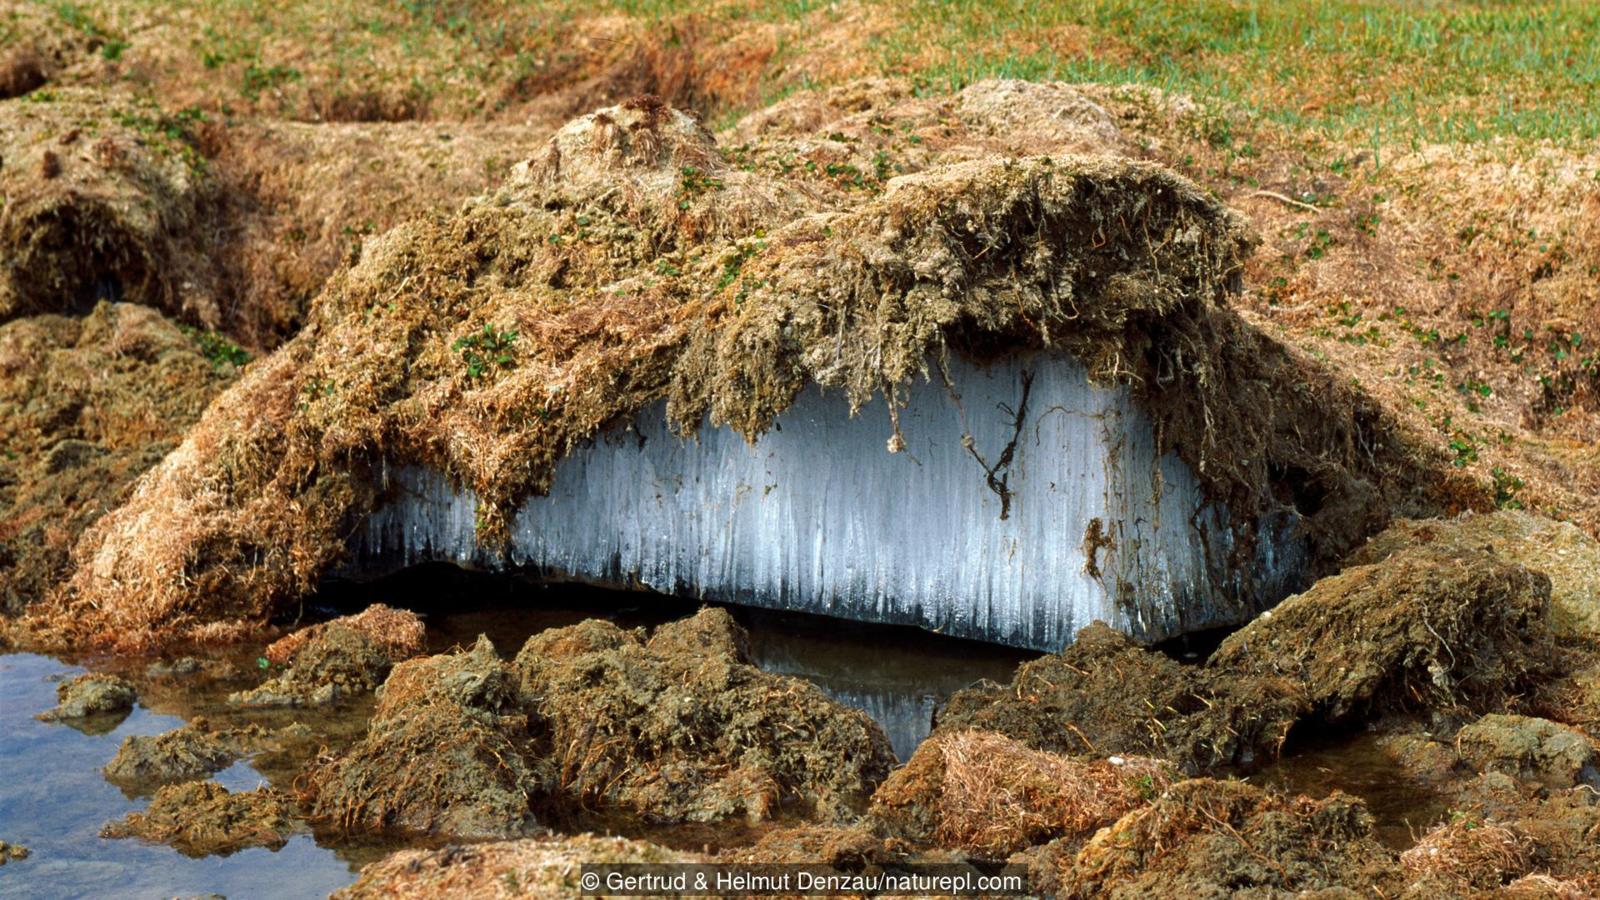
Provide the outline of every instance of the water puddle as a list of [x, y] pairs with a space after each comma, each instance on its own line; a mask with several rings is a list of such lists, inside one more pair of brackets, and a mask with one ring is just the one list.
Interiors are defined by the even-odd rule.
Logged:
[[[27, 654], [0, 655], [0, 839], [23, 844], [33, 852], [29, 859], [0, 867], [0, 894], [8, 898], [116, 897], [156, 898], [213, 893], [231, 897], [272, 896], [320, 896], [354, 881], [358, 866], [317, 843], [310, 834], [295, 835], [278, 851], [254, 847], [231, 855], [191, 859], [166, 846], [98, 837], [102, 825], [148, 805], [147, 799], [131, 799], [103, 778], [100, 771], [127, 736], [161, 733], [184, 724], [182, 719], [141, 705], [114, 727], [81, 731], [67, 724], [38, 722], [33, 715], [55, 705], [55, 683], [85, 671], [46, 657]], [[219, 780], [230, 789], [254, 789], [268, 779], [246, 762], [219, 773]]]
[[1382, 733], [1364, 732], [1326, 737], [1262, 768], [1250, 780], [1254, 783], [1320, 799], [1336, 790], [1362, 798], [1374, 819], [1374, 836], [1392, 849], [1406, 849], [1414, 845], [1418, 836], [1443, 818], [1451, 805], [1445, 793], [1402, 774], [1393, 755], [1382, 746]]
[[[32, 653], [0, 655], [0, 839], [30, 847], [30, 859], [0, 868], [0, 896], [21, 898], [77, 896], [169, 897], [214, 893], [226, 896], [321, 896], [353, 881], [362, 865], [401, 845], [381, 840], [349, 844], [302, 832], [278, 850], [255, 849], [194, 860], [162, 845], [98, 837], [103, 825], [147, 806], [149, 797], [127, 796], [100, 773], [127, 736], [162, 733], [201, 715], [220, 728], [257, 724], [272, 730], [298, 721], [310, 725], [330, 747], [355, 739], [364, 729], [371, 701], [324, 712], [301, 710], [243, 710], [227, 705], [226, 694], [256, 682], [256, 648], [246, 648], [229, 659], [239, 676], [216, 679], [145, 676], [144, 661], [111, 661], [108, 666], [136, 682], [141, 704], [124, 719], [98, 722], [82, 731], [66, 724], [38, 722], [33, 715], [54, 706], [56, 684], [86, 669]], [[865, 710], [883, 725], [902, 761], [929, 732], [935, 708], [952, 693], [980, 679], [1008, 680], [1017, 664], [1035, 654], [899, 628], [863, 625], [804, 615], [729, 608], [750, 634], [752, 654], [761, 669], [809, 679], [838, 701]], [[652, 626], [694, 613], [696, 605], [641, 595], [412, 572], [400, 583], [330, 588], [307, 609], [318, 616], [378, 602], [409, 606], [424, 613], [431, 653], [469, 645], [483, 632], [508, 659], [537, 632], [593, 618], [607, 618], [625, 627]], [[228, 790], [250, 790], [267, 783], [287, 791], [306, 760], [289, 753], [267, 751], [214, 776]], [[743, 844], [741, 826], [674, 828], [648, 837], [675, 846]], [[587, 829], [608, 830], [604, 822], [586, 822]]]

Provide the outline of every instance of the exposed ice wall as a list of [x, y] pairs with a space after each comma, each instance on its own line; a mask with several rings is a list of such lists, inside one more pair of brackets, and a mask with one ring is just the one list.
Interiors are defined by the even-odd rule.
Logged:
[[588, 581], [868, 621], [908, 624], [950, 634], [1042, 649], [1057, 649], [1085, 624], [1100, 618], [1146, 641], [1242, 621], [1295, 586], [1301, 557], [1291, 522], [1273, 524], [1243, 574], [1230, 562], [1234, 542], [1226, 510], [1208, 502], [1190, 468], [1173, 454], [1156, 456], [1151, 425], [1123, 389], [1094, 387], [1077, 361], [1061, 356], [1031, 356], [982, 367], [960, 361], [951, 368], [959, 403], [943, 384], [917, 383], [900, 418], [905, 451], [888, 453], [889, 417], [882, 399], [850, 418], [844, 399], [811, 386], [753, 446], [726, 428], [707, 427], [686, 441], [670, 434], [662, 407], [645, 411], [633, 425], [601, 436], [558, 466], [551, 494], [528, 500], [513, 522], [510, 559], [497, 558], [475, 545], [475, 498], [430, 471], [412, 468], [390, 472], [393, 496], [353, 538], [352, 574], [377, 574], [428, 560], [488, 567], [515, 565]]

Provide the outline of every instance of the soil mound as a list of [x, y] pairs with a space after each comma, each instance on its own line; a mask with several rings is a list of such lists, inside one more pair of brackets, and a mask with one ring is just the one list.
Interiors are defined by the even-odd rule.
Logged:
[[1242, 679], [1185, 664], [1144, 648], [1100, 622], [1085, 628], [1064, 651], [1022, 664], [1009, 685], [982, 684], [955, 694], [937, 714], [935, 735], [976, 728], [998, 732], [1036, 750], [1072, 755], [1144, 755], [1170, 760], [1186, 771], [1199, 772], [1226, 765], [1255, 763], [1276, 754], [1292, 725], [1307, 711], [1307, 703], [1289, 683], [1276, 678]]
[[1290, 598], [1229, 637], [1206, 663], [1208, 669], [1232, 675], [1287, 680], [1320, 716], [1333, 719], [1385, 709], [1497, 709], [1552, 670], [1554, 648], [1545, 622], [1551, 582], [1544, 575], [1507, 562], [1484, 550], [1442, 548], [1424, 544], [1397, 551], [1379, 563], [1351, 567]]
[[58, 706], [36, 715], [42, 721], [59, 721], [99, 716], [126, 716], [138, 699], [134, 686], [119, 676], [90, 673], [76, 677], [57, 686]]
[[474, 839], [525, 835], [537, 829], [532, 809], [536, 801], [548, 793], [550, 777], [528, 753], [530, 721], [520, 706], [515, 678], [485, 637], [470, 650], [402, 662], [383, 684], [367, 735], [344, 753], [308, 772], [306, 793], [312, 815], [346, 830], [423, 833]]
[[0, 102], [0, 194], [7, 201], [0, 209], [0, 320], [41, 312], [85, 313], [101, 300], [126, 301], [178, 311], [215, 305], [208, 273], [194, 265], [194, 255], [183, 248], [201, 232], [195, 227], [210, 200], [212, 181], [183, 121], [166, 118], [159, 109], [92, 91], [67, 89], [52, 92], [39, 102]]
[[249, 707], [277, 707], [328, 706], [377, 689], [389, 673], [393, 665], [389, 645], [370, 637], [368, 632], [336, 620], [321, 628], [294, 653], [287, 668], [258, 687], [231, 695], [228, 702]]
[[348, 628], [360, 633], [376, 644], [396, 663], [422, 653], [425, 645], [425, 627], [420, 617], [408, 610], [397, 609], [381, 604], [373, 604], [360, 613], [309, 626], [287, 635], [268, 646], [263, 655], [272, 665], [291, 665], [307, 645], [315, 642], [334, 627]]
[[905, 766], [896, 770], [874, 795], [870, 816], [890, 833], [914, 843], [958, 850], [984, 858], [1001, 859], [1029, 847], [1062, 837], [1082, 839], [1165, 790], [1172, 779], [1168, 764], [1137, 757], [1085, 760], [1034, 750], [1001, 735], [974, 731], [947, 733], [923, 742]]
[[[1374, 403], [1254, 330], [1224, 306], [1251, 241], [1236, 218], [1189, 183], [1155, 166], [1111, 158], [979, 156], [901, 175], [813, 188], [818, 166], [741, 161], [738, 149], [717, 146], [680, 114], [643, 98], [575, 121], [503, 186], [448, 217], [416, 220], [364, 245], [359, 262], [330, 281], [305, 330], [228, 392], [130, 499], [80, 542], [77, 575], [51, 618], [91, 642], [133, 647], [178, 639], [219, 618], [257, 625], [305, 593], [343, 553], [343, 535], [378, 502], [388, 466], [417, 465], [438, 471], [479, 496], [479, 539], [494, 544], [523, 498], [546, 491], [556, 463], [597, 433], [664, 399], [675, 427], [688, 434], [708, 422], [759, 435], [808, 382], [841, 391], [857, 406], [878, 395], [895, 400], [911, 378], [935, 378], [951, 352], [985, 357], [1040, 348], [1075, 355], [1099, 381], [1128, 383], [1156, 422], [1160, 448], [1175, 450], [1244, 524], [1276, 510], [1301, 517], [1314, 560], [1328, 565], [1397, 511], [1434, 510], [1449, 503], [1447, 467], [1406, 441]], [[1237, 559], [1248, 560], [1255, 535], [1238, 524]]]
[[562, 792], [583, 805], [606, 807], [661, 822], [771, 819], [785, 804], [800, 804], [813, 820], [843, 821], [858, 813], [895, 762], [884, 731], [863, 712], [842, 706], [807, 681], [760, 672], [749, 660], [744, 633], [724, 610], [708, 608], [693, 617], [662, 626], [648, 640], [598, 619], [533, 636], [513, 663], [534, 714], [549, 728], [548, 743]]
[[100, 833], [105, 838], [135, 838], [169, 845], [187, 856], [225, 855], [250, 847], [281, 848], [296, 827], [292, 817], [292, 806], [282, 795], [268, 788], [234, 794], [212, 781], [200, 781], [164, 787], [157, 791], [145, 812], [132, 813], [122, 820], [108, 824]]
[[243, 756], [261, 747], [269, 737], [260, 727], [215, 730], [204, 718], [197, 718], [180, 728], [158, 735], [127, 737], [114, 758], [103, 770], [106, 779], [125, 790], [140, 791], [157, 786], [202, 779], [225, 768]]
[[1382, 893], [1393, 896], [1394, 858], [1371, 837], [1371, 818], [1360, 801], [1338, 792], [1323, 800], [1281, 798], [1241, 782], [1198, 779], [1177, 783], [1152, 803], [1132, 812], [1100, 832], [1071, 859], [1052, 871], [1048, 865], [1040, 866], [1041, 887], [1065, 897], [1222, 896], [1246, 892], [1267, 896], [1344, 888], [1363, 891], [1370, 886], [1387, 887]]
[[1548, 720], [1516, 715], [1489, 714], [1458, 731], [1456, 742], [1461, 757], [1480, 771], [1504, 772], [1520, 779], [1537, 781], [1553, 788], [1566, 788], [1583, 783], [1600, 790], [1600, 747], [1580, 732]]
[[0, 323], [0, 609], [14, 615], [68, 578], [70, 550], [90, 523], [125, 499], [129, 484], [174, 447], [210, 400], [233, 378], [234, 364], [210, 352], [202, 334], [183, 330], [154, 309], [128, 304], [101, 303], [82, 319], [50, 314]]
[[101, 47], [103, 38], [82, 29], [66, 27], [54, 7], [42, 4], [6, 0], [0, 3], [0, 100], [24, 96], [44, 86], [80, 54]]
[[1468, 515], [1449, 520], [1399, 520], [1349, 556], [1349, 565], [1377, 564], [1407, 548], [1426, 544], [1448, 553], [1486, 552], [1503, 561], [1545, 574], [1551, 581], [1549, 627], [1559, 636], [1600, 638], [1600, 542], [1571, 523], [1559, 522], [1520, 510], [1502, 510], [1490, 514]]
[[581, 892], [579, 877], [582, 866], [602, 859], [608, 864], [656, 864], [698, 862], [701, 858], [641, 841], [585, 834], [468, 845], [437, 850], [404, 850], [362, 868], [358, 882], [333, 894], [336, 900], [383, 900], [394, 898], [494, 898], [578, 896]]

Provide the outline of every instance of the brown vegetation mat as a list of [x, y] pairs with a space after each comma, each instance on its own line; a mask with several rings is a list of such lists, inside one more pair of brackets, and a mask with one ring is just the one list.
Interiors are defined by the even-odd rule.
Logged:
[[404, 850], [364, 867], [356, 883], [333, 894], [337, 900], [388, 900], [392, 898], [463, 898], [570, 897], [580, 894], [579, 878], [583, 865], [600, 861], [610, 864], [657, 864], [699, 862], [702, 858], [641, 841], [584, 834], [467, 845], [436, 850]]
[[1136, 810], [1096, 834], [1075, 856], [1039, 858], [1033, 863], [1037, 888], [1064, 897], [1222, 896], [1246, 891], [1270, 896], [1343, 887], [1363, 891], [1376, 885], [1383, 895], [1393, 896], [1397, 878], [1392, 855], [1371, 837], [1371, 818], [1360, 801], [1338, 792], [1323, 800], [1278, 797], [1242, 782], [1199, 779], [1177, 783], [1152, 803]]
[[323, 282], [369, 237], [413, 216], [450, 208], [494, 183], [548, 131], [480, 125], [439, 128], [417, 124], [314, 126], [208, 118], [197, 110], [134, 99], [121, 93], [77, 88], [41, 91], [0, 107], [0, 320], [41, 312], [83, 313], [99, 300], [121, 300], [156, 306], [193, 325], [224, 332], [246, 348], [271, 348], [298, 329]]
[[106, 779], [128, 791], [136, 792], [162, 785], [201, 779], [225, 768], [240, 758], [262, 747], [270, 737], [259, 725], [242, 728], [215, 729], [203, 717], [196, 717], [182, 727], [159, 735], [135, 735], [124, 739], [115, 757], [102, 769]]
[[257, 687], [230, 695], [229, 702], [248, 707], [280, 707], [327, 706], [376, 690], [388, 675], [394, 663], [390, 646], [370, 636], [365, 630], [334, 620], [306, 641], [283, 670]]
[[942, 734], [923, 742], [905, 766], [895, 771], [873, 796], [871, 819], [888, 832], [918, 844], [963, 851], [986, 859], [1004, 858], [1029, 847], [1062, 837], [1082, 839], [1163, 792], [1173, 778], [1168, 763], [1137, 757], [1086, 760], [1035, 750], [994, 732], [964, 731]]
[[316, 641], [335, 626], [353, 629], [380, 646], [394, 663], [420, 654], [425, 646], [426, 636], [425, 627], [420, 617], [410, 610], [398, 609], [382, 604], [372, 604], [359, 613], [345, 616], [299, 629], [270, 644], [262, 654], [271, 665], [291, 665], [308, 643]]
[[125, 679], [112, 675], [87, 673], [57, 685], [58, 706], [35, 716], [42, 721], [63, 721], [97, 716], [126, 715], [133, 707], [138, 698], [134, 686]]
[[122, 499], [132, 481], [174, 447], [185, 430], [232, 377], [232, 364], [208, 360], [203, 347], [155, 310], [128, 304], [101, 304], [83, 319], [48, 314], [0, 324], [0, 608], [13, 615], [54, 588], [68, 573], [69, 551], [86, 527]]
[[1187, 772], [1199, 772], [1222, 766], [1260, 762], [1277, 753], [1293, 724], [1307, 711], [1306, 702], [1288, 682], [1275, 679], [1244, 679], [1177, 662], [1160, 653], [1142, 648], [1101, 622], [1080, 631], [1073, 643], [1060, 652], [1021, 665], [1009, 685], [984, 684], [956, 693], [937, 715], [935, 735], [975, 728], [997, 732], [1038, 750], [1071, 755], [1145, 755], [1169, 760]]
[[854, 818], [894, 763], [886, 736], [865, 714], [833, 702], [807, 681], [762, 673], [748, 662], [742, 632], [722, 610], [707, 610], [692, 618], [664, 625], [648, 640], [597, 619], [534, 636], [512, 664], [503, 663], [485, 638], [470, 650], [400, 663], [384, 684], [367, 736], [348, 751], [324, 761], [310, 772], [303, 789], [314, 817], [346, 830], [378, 830], [476, 837], [524, 835], [540, 820], [570, 819], [588, 810], [650, 822], [766, 820], [784, 811], [829, 823]]
[[1448, 550], [1426, 543], [1397, 550], [1379, 563], [1351, 567], [1290, 598], [1229, 637], [1202, 667], [1183, 665], [1097, 623], [1083, 630], [1064, 651], [1023, 664], [1009, 685], [984, 684], [956, 693], [938, 715], [936, 734], [974, 728], [996, 731], [1036, 749], [1071, 754], [1137, 753], [1168, 759], [1190, 773], [1262, 762], [1279, 752], [1292, 726], [1303, 720], [1361, 719], [1387, 711], [1490, 711], [1524, 702], [1524, 694], [1561, 672], [1565, 664], [1545, 624], [1550, 580], [1481, 549]]
[[[259, 622], [308, 590], [342, 551], [344, 529], [372, 506], [385, 464], [430, 465], [478, 493], [482, 536], [495, 540], [522, 499], [547, 488], [554, 466], [573, 447], [663, 398], [677, 427], [690, 432], [707, 420], [757, 435], [809, 380], [843, 392], [856, 405], [877, 394], [895, 398], [912, 377], [939, 377], [940, 362], [956, 351], [981, 357], [1042, 347], [1077, 355], [1099, 380], [1128, 382], [1155, 419], [1163, 448], [1176, 449], [1235, 514], [1242, 549], [1254, 546], [1249, 523], [1272, 510], [1298, 509], [1315, 558], [1330, 563], [1396, 510], [1413, 512], [1479, 502], [1455, 491], [1436, 454], [1416, 454], [1375, 405], [1252, 329], [1222, 305], [1249, 244], [1236, 219], [1191, 186], [1157, 167], [1102, 158], [993, 159], [947, 139], [956, 162], [891, 181], [850, 167], [742, 164], [687, 116], [645, 99], [573, 121], [498, 191], [472, 202], [455, 218], [414, 221], [363, 247], [361, 262], [334, 278], [303, 333], [249, 371], [126, 504], [81, 543], [78, 575], [48, 623], [87, 641], [130, 647], [174, 638], [219, 618]], [[970, 136], [1018, 111], [1036, 88], [1012, 86], [972, 99]], [[1079, 115], [1065, 134], [1099, 134], [1105, 122]]]
[[1484, 550], [1454, 550], [1425, 544], [1398, 551], [1375, 564], [1352, 566], [1290, 598], [1227, 638], [1207, 662], [1207, 669], [1244, 679], [1255, 677], [1288, 682], [1319, 716], [1334, 719], [1386, 709], [1446, 710], [1458, 707], [1482, 711], [1502, 708], [1527, 689], [1555, 672], [1554, 645], [1546, 624], [1551, 582], [1544, 574], [1511, 564]]
[[1556, 635], [1600, 641], [1600, 542], [1574, 525], [1519, 510], [1504, 510], [1486, 515], [1467, 515], [1451, 520], [1398, 520], [1351, 555], [1349, 565], [1366, 565], [1381, 562], [1407, 547], [1429, 545], [1443, 553], [1462, 554], [1480, 551], [1547, 576], [1551, 580], [1549, 626]]
[[187, 856], [225, 855], [250, 847], [280, 848], [297, 826], [292, 818], [292, 805], [278, 792], [267, 788], [233, 794], [213, 781], [199, 781], [165, 787], [157, 791], [148, 808], [105, 826], [100, 833], [105, 838], [135, 838], [169, 845]]
[[585, 807], [605, 807], [659, 822], [772, 819], [785, 806], [821, 821], [843, 821], [858, 813], [895, 762], [883, 729], [864, 713], [831, 700], [809, 681], [761, 672], [750, 661], [744, 632], [723, 609], [707, 608], [691, 618], [661, 626], [649, 639], [598, 620], [535, 635], [513, 662], [533, 714], [549, 728], [548, 748], [562, 794]]
[[42, 100], [0, 102], [0, 194], [6, 201], [0, 208], [0, 321], [38, 312], [85, 312], [100, 300], [126, 300], [177, 311], [188, 305], [195, 311], [216, 304], [214, 279], [199, 265], [194, 248], [203, 232], [198, 226], [212, 200], [214, 184], [199, 153], [180, 123], [166, 121], [156, 107], [87, 90], [55, 92]]
[[529, 718], [522, 708], [514, 677], [485, 637], [470, 650], [399, 663], [384, 683], [366, 736], [347, 751], [309, 770], [303, 792], [312, 816], [344, 830], [440, 834], [469, 839], [525, 835], [537, 829], [533, 806], [548, 791], [549, 771], [529, 754]]

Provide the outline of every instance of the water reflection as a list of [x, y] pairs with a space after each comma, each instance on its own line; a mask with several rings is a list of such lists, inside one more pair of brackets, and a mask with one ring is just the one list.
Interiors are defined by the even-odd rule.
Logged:
[[[309, 834], [296, 835], [278, 851], [256, 848], [225, 856], [190, 859], [167, 847], [128, 840], [100, 839], [102, 825], [148, 805], [146, 800], [132, 800], [103, 779], [100, 770], [127, 736], [160, 733], [182, 725], [184, 720], [140, 706], [113, 728], [95, 734], [33, 719], [34, 714], [55, 705], [55, 683], [84, 671], [42, 656], [11, 653], [0, 658], [0, 839], [25, 845], [33, 852], [29, 859], [0, 867], [0, 895], [13, 899], [104, 896], [157, 898], [212, 893], [233, 897], [268, 896], [320, 896], [354, 881], [355, 869], [330, 850], [318, 846]], [[261, 773], [241, 762], [218, 777], [230, 790], [255, 788], [264, 780]]]

